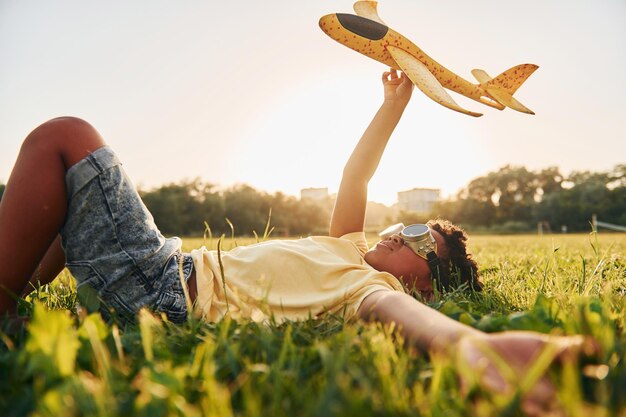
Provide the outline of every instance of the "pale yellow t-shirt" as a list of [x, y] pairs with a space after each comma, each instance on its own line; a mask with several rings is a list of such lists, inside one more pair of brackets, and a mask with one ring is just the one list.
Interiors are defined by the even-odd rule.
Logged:
[[381, 290], [404, 291], [400, 282], [391, 274], [375, 270], [364, 261], [363, 256], [368, 249], [364, 233], [358, 231], [339, 238], [323, 237], [312, 237], [296, 240], [273, 240], [247, 246], [239, 247], [227, 252], [221, 252], [222, 274], [216, 250], [208, 250], [204, 247], [191, 252], [195, 267], [198, 292], [195, 313], [206, 321], [217, 321], [228, 313], [234, 318], [249, 318], [255, 321], [266, 321], [272, 314], [277, 321], [305, 319], [327, 313], [341, 314], [347, 320], [354, 317], [362, 301], [371, 293]]

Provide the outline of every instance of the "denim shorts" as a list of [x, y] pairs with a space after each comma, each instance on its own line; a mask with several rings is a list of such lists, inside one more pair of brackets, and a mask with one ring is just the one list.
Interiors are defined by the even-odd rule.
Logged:
[[65, 175], [68, 205], [65, 223], [60, 232], [68, 269], [76, 279], [78, 287], [87, 285], [96, 290], [100, 300], [100, 311], [105, 319], [115, 318], [124, 323], [133, 321], [138, 310], [145, 306], [156, 313], [164, 312], [170, 321], [176, 323], [184, 322], [187, 316], [187, 306], [178, 269], [182, 263], [183, 279], [188, 281], [193, 269], [193, 262], [188, 254], [181, 253], [181, 241], [178, 237], [164, 238], [111, 148], [107, 146], [98, 149], [70, 168]]

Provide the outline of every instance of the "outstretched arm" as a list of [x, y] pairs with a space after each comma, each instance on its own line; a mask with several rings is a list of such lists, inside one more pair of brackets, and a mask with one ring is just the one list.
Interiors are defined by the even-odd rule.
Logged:
[[444, 350], [466, 336], [479, 336], [482, 332], [458, 322], [427, 306], [405, 293], [394, 291], [377, 291], [365, 298], [358, 311], [359, 317], [367, 321], [379, 321], [387, 324], [394, 323], [403, 336], [406, 342], [416, 347], [424, 353], [432, 353], [436, 351]]
[[[396, 331], [401, 334], [406, 343], [425, 353], [442, 355], [452, 360], [458, 371], [462, 389], [467, 391], [474, 382], [489, 392], [513, 396], [517, 391], [522, 393], [522, 408], [527, 415], [534, 416], [545, 415], [561, 406], [556, 401], [556, 389], [546, 374], [546, 368], [551, 362], [575, 363], [579, 356], [597, 357], [599, 352], [598, 344], [594, 340], [580, 336], [558, 336], [526, 331], [509, 331], [487, 334], [456, 321], [425, 305], [408, 295], [400, 292], [380, 290], [371, 294], [362, 303], [358, 312], [360, 318], [369, 321], [377, 321], [387, 324], [394, 323]], [[528, 372], [536, 363], [543, 364], [542, 370], [529, 385]], [[528, 385], [520, 385], [524, 379]]]
[[388, 141], [400, 118], [411, 96], [413, 85], [405, 74], [399, 75], [394, 69], [384, 73], [382, 77], [384, 88], [384, 101], [355, 148], [344, 169], [342, 179], [331, 218], [329, 235], [333, 237], [339, 237], [345, 234], [363, 230], [367, 197], [367, 186], [377, 168]]

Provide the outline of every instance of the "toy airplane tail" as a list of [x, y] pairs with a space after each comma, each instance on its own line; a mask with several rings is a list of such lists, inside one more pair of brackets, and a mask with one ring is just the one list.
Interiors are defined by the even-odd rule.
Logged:
[[522, 64], [509, 69], [496, 77], [492, 79], [484, 70], [478, 69], [472, 70], [472, 73], [479, 82], [481, 87], [485, 89], [491, 98], [502, 105], [524, 113], [533, 114], [535, 113], [523, 105], [512, 96], [516, 91], [539, 66], [532, 64]]

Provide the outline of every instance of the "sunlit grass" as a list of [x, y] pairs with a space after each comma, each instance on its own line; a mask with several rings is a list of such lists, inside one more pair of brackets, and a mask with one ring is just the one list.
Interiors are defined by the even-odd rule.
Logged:
[[[123, 329], [103, 323], [98, 315], [77, 315], [75, 285], [66, 272], [52, 285], [40, 288], [23, 303], [22, 310], [33, 317], [27, 330], [14, 334], [0, 333], [0, 416], [36, 415], [41, 416], [131, 416], [192, 416], [425, 415], [518, 415], [520, 402], [515, 398], [499, 398], [475, 388], [468, 397], [460, 392], [457, 369], [446, 358], [429, 359], [403, 347], [402, 342], [382, 326], [343, 322], [340, 318], [262, 325], [225, 319], [217, 324], [192, 321], [178, 327], [144, 312], [140, 316], [138, 325]], [[578, 235], [511, 236], [476, 236], [469, 243], [479, 262], [486, 289], [483, 294], [448, 293], [431, 304], [453, 318], [486, 331], [513, 329], [568, 334], [593, 334], [602, 347], [601, 362], [609, 366], [605, 371], [574, 362], [551, 372], [568, 415], [626, 415], [626, 337], [624, 333], [626, 285], [626, 235], [622, 234]], [[257, 242], [257, 238], [226, 237], [221, 241], [221, 250]], [[217, 238], [185, 240], [185, 251], [203, 245], [216, 249]]]

